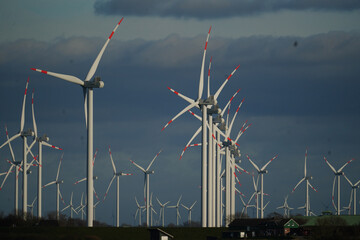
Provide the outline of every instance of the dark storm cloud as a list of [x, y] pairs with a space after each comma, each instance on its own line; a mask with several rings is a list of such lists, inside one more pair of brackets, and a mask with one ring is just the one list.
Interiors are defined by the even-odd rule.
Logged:
[[157, 0], [153, 1], [139, 0], [128, 1], [122, 0], [99, 0], [94, 4], [95, 12], [99, 14], [110, 15], [120, 15], [149, 16], [174, 17], [188, 17], [201, 19], [220, 18], [239, 16], [244, 16], [284, 10], [306, 10], [329, 11], [349, 11], [359, 9], [360, 2], [355, 0], [344, 1], [338, 0], [325, 0], [315, 1], [307, 0], [303, 1], [273, 0], [269, 1], [257, 0], [227, 0], [223, 1], [213, 0]]

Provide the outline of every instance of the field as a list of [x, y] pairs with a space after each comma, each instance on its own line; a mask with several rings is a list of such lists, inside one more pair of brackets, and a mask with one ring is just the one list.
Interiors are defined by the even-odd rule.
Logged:
[[[101, 239], [112, 240], [118, 239], [125, 240], [150, 239], [150, 233], [147, 228], [131, 227], [113, 228], [115, 227], [97, 227], [93, 228], [81, 227], [12, 227], [0, 227], [0, 239], [3, 240], [7, 239], [16, 240], [14, 239], [39, 240], [49, 239], [56, 240], [97, 240]], [[192, 239], [205, 240], [209, 237], [214, 237], [221, 238], [221, 232], [227, 230], [224, 228], [215, 228], [211, 229], [203, 228], [160, 228], [164, 231], [174, 236], [176, 240], [187, 240]]]

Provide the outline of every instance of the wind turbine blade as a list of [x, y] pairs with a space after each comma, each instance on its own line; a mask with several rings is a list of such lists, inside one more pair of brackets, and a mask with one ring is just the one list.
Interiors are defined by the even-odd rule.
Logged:
[[318, 191], [309, 183], [311, 182], [308, 182], [309, 186], [316, 192]]
[[4, 146], [17, 138], [21, 136], [21, 133], [19, 133], [13, 136], [0, 146], [0, 149]]
[[337, 176], [335, 176], [333, 181], [332, 196], [332, 203], [335, 209], [336, 212], [337, 210], [337, 208], [334, 201], [334, 192], [336, 180]]
[[344, 168], [345, 167], [354, 160], [354, 158], [350, 160], [343, 165], [338, 171], [339, 172], [341, 172]]
[[149, 170], [155, 160], [159, 155], [162, 151], [161, 149], [155, 156], [151, 162], [150, 163], [146, 170], [147, 172]]
[[354, 184], [354, 187], [358, 186], [360, 184], [360, 180]]
[[121, 18], [121, 19], [115, 27], [114, 29], [106, 41], [103, 47], [96, 58], [92, 66], [89, 71], [85, 80], [85, 81], [89, 81], [93, 76], [95, 73], [102, 56], [105, 50], [113, 35], [123, 20], [123, 18]]
[[325, 156], [324, 155], [324, 159], [325, 161], [334, 173], [338, 173], [337, 172], [333, 166], [329, 163]]
[[162, 128], [162, 131], [171, 123], [184, 113], [190, 109], [196, 106], [197, 104], [198, 106], [198, 102], [193, 102], [193, 103], [189, 105], [186, 107], [181, 111], [173, 118]]
[[11, 165], [4, 178], [2, 183], [0, 187], [0, 191], [2, 189], [6, 181], [6, 180], [11, 172], [11, 171], [14, 166], [14, 165], [11, 164]]
[[60, 198], [64, 205], [66, 205], [61, 193], [60, 189], [59, 192], [59, 194]]
[[345, 174], [343, 174], [343, 175], [348, 182], [353, 188], [354, 186], [350, 180], [349, 180]]
[[138, 202], [136, 197], [135, 196], [135, 200], [138, 207], [139, 209], [141, 207]]
[[26, 83], [26, 86], [24, 95], [22, 108], [21, 119], [20, 128], [20, 132], [22, 132], [24, 127], [25, 121], [25, 105], [27, 92], [29, 81], [29, 76], [28, 79]]
[[61, 212], [62, 212], [72, 206], [68, 205], [66, 207], [61, 210]]
[[266, 163], [268, 164], [266, 164], [262, 167], [261, 171], [265, 170], [265, 169], [274, 159], [278, 157], [278, 155], [275, 156]]
[[194, 139], [194, 138], [198, 136], [198, 135], [201, 131], [202, 130], [202, 126], [200, 126], [196, 132], [194, 134], [189, 141], [185, 146], [185, 147], [180, 156], [180, 159], [178, 160], [181, 160], [183, 156], [184, 153]]
[[[9, 147], [13, 162], [15, 162], [15, 158], [13, 150], [11, 144], [11, 142], [7, 143], [9, 144]], [[7, 132], [7, 127], [5, 124], [5, 128], [7, 140], [9, 140], [8, 131]]]
[[233, 95], [228, 102], [224, 108], [221, 113], [221, 116], [223, 116], [226, 110], [231, 103], [234, 98], [238, 93], [241, 89], [238, 89]]
[[180, 205], [182, 206], [187, 210], [189, 211], [190, 209], [183, 204]]
[[98, 149], [96, 149], [93, 159], [93, 165], [94, 167], [95, 160], [97, 155]]
[[210, 59], [208, 73], [208, 83], [207, 94], [207, 98], [211, 97], [210, 96], [210, 73], [212, 60], [212, 56]]
[[109, 152], [110, 158], [112, 165], [114, 173], [115, 175], [116, 173], [116, 168], [113, 160], [111, 151], [110, 146], [109, 144]]
[[248, 159], [250, 162], [259, 173], [260, 171], [260, 170], [258, 166], [252, 161], [248, 155], [246, 155]]
[[112, 184], [112, 183], [114, 180], [116, 176], [117, 175], [113, 175], [113, 176], [109, 184], [105, 194], [104, 197], [103, 202], [105, 200], [109, 190]]
[[34, 90], [33, 88], [32, 97], [32, 111], [33, 125], [35, 137], [36, 140], [37, 137], [37, 127], [35, 118], [34, 109]]
[[205, 60], [207, 48], [209, 38], [211, 30], [211, 26], [209, 29], [209, 31], [207, 37], [205, 46], [203, 56], [201, 68], [200, 78], [199, 82], [199, 86], [198, 99], [201, 99], [202, 97], [204, 81], [204, 70]]
[[221, 86], [217, 91], [214, 96], [214, 98], [216, 101], [218, 97], [224, 87], [228, 81], [233, 75], [240, 66], [239, 64], [227, 78]]
[[306, 175], [307, 173], [307, 154], [308, 150], [306, 147], [305, 157], [304, 172], [304, 177], [308, 176]]
[[235, 140], [236, 143], [243, 134], [252, 124], [250, 124], [245, 127], [246, 124], [248, 120], [246, 120], [242, 126], [242, 127], [239, 132]]
[[293, 189], [292, 192], [294, 192], [297, 187], [305, 180], [305, 177], [301, 179], [296, 185]]
[[58, 147], [55, 146], [50, 144], [47, 142], [43, 141], [42, 144], [51, 148], [59, 150], [64, 150], [62, 148]]
[[230, 136], [231, 131], [233, 126], [233, 124], [236, 118], [237, 114], [245, 99], [244, 97], [243, 99], [239, 105], [236, 111], [230, 124], [229, 128], [227, 132], [227, 136]]
[[202, 117], [201, 117], [190, 110], [188, 110], [189, 113], [195, 117], [200, 121], [202, 121]]
[[69, 82], [77, 84], [81, 86], [84, 86], [84, 82], [78, 78], [74, 76], [63, 74], [56, 73], [43, 70], [39, 69], [31, 68], [31, 70], [39, 72], [59, 78]]
[[56, 182], [58, 180], [60, 168], [61, 166], [61, 164], [63, 157], [64, 154], [62, 154], [60, 160], [58, 167], [56, 179]]
[[75, 185], [88, 179], [86, 177], [82, 179], [75, 182], [74, 185]]
[[179, 206], [180, 200], [181, 202], [182, 195], [181, 195], [178, 201], [176, 206]]
[[146, 171], [144, 168], [134, 162], [135, 161], [130, 160], [131, 164], [132, 163], [142, 171], [145, 173]]
[[43, 186], [41, 187], [44, 188], [51, 185], [56, 183], [56, 181], [51, 181], [53, 182], [50, 182], [46, 184]]
[[88, 90], [87, 88], [83, 88], [84, 105], [84, 109], [85, 125], [87, 130], [88, 115], [87, 117], [88, 112], [87, 107], [87, 96]]
[[194, 100], [180, 93], [169, 87], [167, 87], [168, 89], [180, 97], [186, 101], [191, 104], [195, 102]]
[[163, 206], [157, 197], [156, 196], [157, 201], [162, 208]]
[[194, 205], [191, 205], [190, 209], [192, 209], [196, 203], [198, 201], [196, 201], [192, 204]]

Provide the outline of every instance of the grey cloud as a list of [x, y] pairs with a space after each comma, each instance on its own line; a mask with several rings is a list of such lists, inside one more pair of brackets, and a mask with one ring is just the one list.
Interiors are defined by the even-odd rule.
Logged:
[[215, 18], [222, 18], [238, 16], [244, 16], [284, 10], [311, 10], [324, 11], [350, 11], [355, 9], [359, 9], [360, 5], [359, 1], [353, 0], [348, 1], [334, 0], [329, 0], [313, 1], [309, 0], [301, 1], [275, 0], [268, 1], [256, 0], [249, 1], [247, 0], [228, 0], [224, 1], [212, 0], [158, 0], [154, 1], [138, 0], [131, 1], [119, 0], [99, 0], [94, 3], [95, 12], [99, 14], [110, 15], [123, 15], [146, 16], [155, 16], [168, 17], [208, 19]]

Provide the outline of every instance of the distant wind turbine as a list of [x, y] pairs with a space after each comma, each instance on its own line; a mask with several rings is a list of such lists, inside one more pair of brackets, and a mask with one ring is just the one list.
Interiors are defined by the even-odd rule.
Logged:
[[64, 201], [61, 194], [60, 189], [60, 184], [64, 183], [63, 182], [63, 180], [59, 180], [59, 176], [61, 164], [63, 159], [63, 153], [62, 155], [59, 162], [57, 173], [55, 180], [48, 183], [43, 186], [43, 188], [47, 187], [51, 185], [56, 184], [57, 191], [56, 192], [56, 219], [59, 220], [59, 214], [60, 210], [59, 205], [59, 199], [60, 197], [64, 204]]
[[188, 207], [183, 204], [181, 204], [188, 212], [188, 222], [190, 226], [191, 224], [191, 214], [192, 210], [195, 205], [197, 201], [196, 201], [189, 207]]
[[[358, 214], [356, 212], [356, 206], [357, 202], [356, 197], [356, 190], [359, 188], [360, 180], [354, 184], [347, 178], [345, 174], [344, 175], [345, 179], [347, 180], [350, 185], [352, 189], [351, 190], [352, 194], [351, 194], [353, 198], [353, 215], [354, 215]], [[351, 204], [351, 201], [350, 202]]]
[[120, 183], [120, 176], [127, 176], [132, 175], [132, 174], [120, 172], [117, 172], [112, 156], [111, 150], [109, 145], [109, 151], [110, 159], [112, 164], [113, 170], [113, 176], [109, 184], [103, 200], [104, 201], [113, 182], [115, 178], [117, 179], [117, 183], [116, 202], [116, 227], [119, 227], [120, 225], [119, 215], [120, 201], [120, 196], [119, 198], [120, 193], [119, 189]]
[[182, 196], [183, 195], [181, 195], [176, 205], [167, 207], [170, 208], [176, 208], [176, 226], [179, 226], [179, 218], [181, 218], [181, 216], [179, 210], [180, 203]]
[[266, 169], [266, 167], [279, 155], [277, 155], [268, 161], [261, 169], [252, 161], [248, 155], [246, 155], [248, 159], [250, 162], [258, 172], [258, 173], [260, 176], [260, 188], [261, 186], [260, 194], [261, 198], [260, 205], [260, 218], [264, 218], [264, 208], [265, 208], [263, 204], [264, 186], [263, 183], [263, 175], [269, 172]]
[[[147, 226], [149, 226], [150, 214], [149, 210], [150, 208], [150, 193], [149, 189], [150, 185], [150, 177], [149, 175], [154, 173], [154, 171], [151, 171], [149, 170], [156, 158], [158, 157], [162, 150], [160, 150], [150, 163], [146, 169], [145, 169], [131, 160], [129, 161], [132, 163], [144, 173], [144, 193], [146, 205], [146, 211], [147, 213], [146, 218], [146, 222]], [[146, 190], [146, 195], [145, 193]]]
[[168, 203], [170, 203], [170, 201], [165, 202], [167, 203], [162, 204], [158, 198], [156, 198], [158, 202], [161, 207], [160, 212], [160, 217], [162, 220], [162, 227], [164, 227], [165, 223], [164, 225], [165, 221], [165, 208]]
[[307, 154], [308, 150], [306, 148], [305, 157], [304, 172], [304, 176], [296, 185], [293, 189], [292, 192], [293, 193], [298, 186], [304, 181], [306, 181], [306, 185], [305, 200], [305, 214], [306, 216], [310, 216], [310, 209], [309, 190], [309, 186], [316, 192], [318, 191], [310, 184], [309, 180], [313, 179], [312, 178], [312, 176], [309, 176], [307, 173]]
[[[342, 167], [337, 170], [330, 164], [325, 156], [324, 155], [324, 159], [325, 161], [331, 169], [335, 175], [335, 176], [337, 179], [337, 206], [336, 208], [334, 204], [334, 206], [337, 212], [337, 215], [340, 215], [341, 208], [340, 205], [340, 194], [341, 196], [340, 187], [340, 177], [344, 174], [342, 170], [350, 163], [355, 159], [352, 159], [345, 163]], [[334, 200], [334, 195], [332, 195], [332, 200]]]

